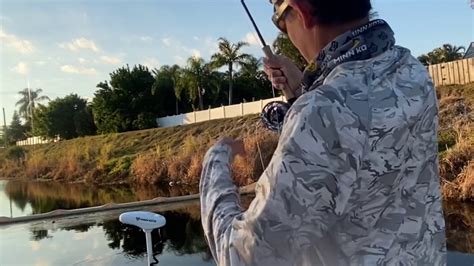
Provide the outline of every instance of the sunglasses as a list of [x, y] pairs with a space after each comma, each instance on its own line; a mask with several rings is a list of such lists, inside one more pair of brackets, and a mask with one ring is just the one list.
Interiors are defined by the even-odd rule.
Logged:
[[272, 17], [272, 20], [276, 27], [282, 32], [286, 34], [287, 34], [286, 24], [285, 23], [284, 18], [285, 16], [291, 8], [285, 0], [270, 0], [274, 7], [274, 13]]

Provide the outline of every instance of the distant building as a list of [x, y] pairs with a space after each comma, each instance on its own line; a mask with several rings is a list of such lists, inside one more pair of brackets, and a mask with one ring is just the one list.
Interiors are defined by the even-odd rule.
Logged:
[[471, 43], [467, 49], [463, 58], [463, 59], [474, 58], [474, 42], [471, 42]]

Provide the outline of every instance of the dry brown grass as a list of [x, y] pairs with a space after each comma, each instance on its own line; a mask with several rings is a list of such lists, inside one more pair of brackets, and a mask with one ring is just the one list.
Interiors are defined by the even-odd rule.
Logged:
[[[3, 159], [5, 152], [0, 150], [0, 177], [27, 177], [73, 181], [84, 180], [91, 183], [128, 182], [145, 184], [168, 183], [168, 182], [194, 184], [198, 182], [202, 169], [202, 159], [208, 148], [218, 139], [224, 136], [239, 137], [244, 139], [247, 155], [242, 158], [237, 157], [232, 166], [233, 175], [237, 184], [246, 185], [256, 180], [263, 172], [262, 161], [265, 167], [271, 159], [278, 140], [277, 136], [260, 127], [258, 114], [237, 118], [216, 120], [190, 125], [88, 137], [48, 144], [26, 149], [26, 161]], [[443, 193], [446, 198], [455, 199], [474, 200], [472, 195], [473, 185], [472, 163], [474, 156], [474, 83], [462, 86], [451, 86], [437, 88], [440, 107], [440, 173], [443, 184]]]
[[37, 153], [30, 153], [26, 161], [25, 167], [22, 171], [18, 173], [19, 177], [31, 177], [33, 178], [48, 177], [51, 171], [51, 168], [54, 167], [46, 157], [41, 155]]
[[440, 157], [440, 176], [444, 179], [451, 182], [456, 179], [457, 179], [459, 175], [468, 164], [468, 163], [474, 159], [474, 146], [470, 143], [466, 142], [462, 142], [457, 144], [452, 148], [447, 150], [444, 156]]
[[474, 160], [468, 161], [468, 163], [456, 177], [454, 181], [443, 180], [442, 189], [444, 198], [450, 200], [457, 200], [468, 201], [474, 199]]
[[24, 166], [23, 166], [17, 162], [16, 162], [12, 160], [2, 160], [0, 164], [0, 167], [2, 174], [3, 177], [15, 177], [20, 175], [18, 174], [24, 171]]
[[132, 164], [131, 169], [132, 174], [130, 178], [133, 183], [147, 183], [156, 184], [163, 181], [167, 178], [167, 169], [165, 161], [155, 154], [151, 152], [147, 153], [141, 154], [136, 157]]
[[14, 160], [7, 159], [5, 155], [8, 149], [0, 150], [0, 177], [23, 177], [39, 179], [50, 179], [66, 181], [84, 181], [88, 183], [115, 183], [130, 182], [151, 183], [168, 182], [195, 183], [201, 172], [201, 160], [207, 148], [216, 140], [222, 136], [241, 136], [247, 128], [253, 127], [260, 121], [256, 114], [243, 117], [217, 120], [177, 127], [146, 130], [80, 138], [32, 147], [25, 147], [26, 160], [21, 162]]
[[200, 151], [202, 152], [198, 152], [191, 155], [190, 162], [188, 170], [186, 174], [186, 178], [185, 182], [189, 184], [196, 183], [198, 182], [201, 175], [202, 169], [202, 163], [204, 158], [205, 152], [206, 151]]
[[[437, 92], [439, 100], [440, 114], [440, 128], [439, 132], [440, 150], [440, 174], [442, 181], [442, 189], [444, 198], [451, 200], [474, 200], [474, 165], [473, 167], [474, 156], [474, 83], [462, 86], [449, 86], [437, 88]], [[445, 144], [447, 149], [443, 148]]]
[[237, 156], [232, 166], [233, 175], [238, 185], [247, 185], [256, 181], [260, 176], [270, 161], [278, 142], [278, 135], [261, 128], [254, 132], [259, 132], [243, 138], [246, 154], [244, 157]]
[[[205, 153], [217, 140], [205, 135], [196, 136], [190, 135], [182, 140], [181, 148], [173, 152], [169, 151], [163, 152], [159, 148], [137, 156], [132, 164], [132, 174], [131, 181], [140, 183], [150, 183], [169, 182], [180, 184], [196, 185], [199, 181], [202, 170], [202, 165]], [[233, 177], [238, 185], [246, 185], [255, 181], [263, 173], [262, 160], [265, 167], [270, 160], [279, 138], [276, 135], [262, 128], [258, 128], [257, 131], [252, 131], [252, 136], [245, 132], [244, 143], [247, 153], [245, 157], [237, 157], [232, 166]]]

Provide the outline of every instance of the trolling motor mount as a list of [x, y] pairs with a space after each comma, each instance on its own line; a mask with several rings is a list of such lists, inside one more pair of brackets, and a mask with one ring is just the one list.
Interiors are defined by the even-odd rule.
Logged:
[[124, 224], [132, 225], [141, 228], [144, 232], [146, 236], [146, 244], [148, 260], [148, 266], [153, 265], [158, 263], [152, 263], [153, 254], [152, 247], [152, 238], [151, 233], [154, 229], [158, 229], [166, 225], [166, 220], [164, 216], [150, 212], [142, 211], [134, 211], [130, 212], [122, 213], [119, 217], [120, 222]]

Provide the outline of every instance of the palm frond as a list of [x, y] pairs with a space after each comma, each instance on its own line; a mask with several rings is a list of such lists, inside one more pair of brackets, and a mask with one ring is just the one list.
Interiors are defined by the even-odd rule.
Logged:
[[236, 51], [239, 51], [242, 47], [250, 45], [246, 42], [241, 41], [237, 42], [234, 46], [234, 50]]

